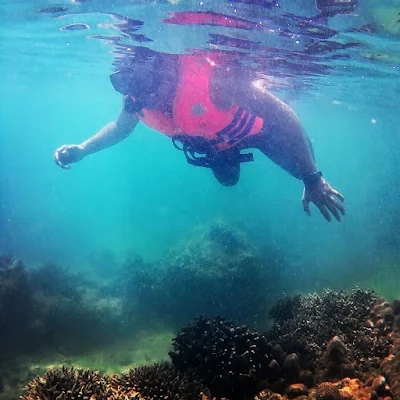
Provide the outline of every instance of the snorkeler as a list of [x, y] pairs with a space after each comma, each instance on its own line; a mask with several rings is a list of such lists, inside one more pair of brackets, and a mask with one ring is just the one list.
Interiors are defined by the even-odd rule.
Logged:
[[117, 119], [109, 123], [93, 136], [78, 145], [63, 145], [54, 152], [55, 163], [65, 169], [70, 169], [69, 164], [80, 161], [86, 156], [109, 147], [127, 138], [140, 121], [171, 138], [175, 147], [183, 151], [188, 162], [193, 165], [210, 168], [217, 180], [224, 186], [233, 186], [240, 180], [240, 163], [253, 161], [252, 153], [240, 151], [252, 148], [258, 149], [294, 177], [304, 182], [302, 202], [304, 211], [310, 216], [310, 201], [316, 205], [326, 220], [331, 221], [331, 213], [339, 222], [345, 213], [343, 195], [331, 187], [316, 168], [312, 146], [295, 113], [290, 107], [265, 89], [261, 80], [257, 80], [231, 60], [229, 55], [217, 53], [200, 52], [189, 55], [173, 55], [158, 53], [141, 47], [142, 55], [139, 51], [130, 58], [125, 58], [117, 64], [117, 70], [110, 78], [114, 88], [124, 96], [122, 109]]

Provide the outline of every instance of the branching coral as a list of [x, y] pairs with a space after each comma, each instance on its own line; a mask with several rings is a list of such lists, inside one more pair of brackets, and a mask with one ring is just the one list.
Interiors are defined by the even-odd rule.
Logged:
[[197, 400], [201, 398], [202, 394], [209, 395], [208, 390], [197, 377], [189, 373], [179, 373], [170, 363], [164, 362], [151, 365], [139, 367], [131, 370], [125, 374], [115, 376], [111, 381], [111, 385], [114, 395], [122, 399], [128, 398], [133, 399], [137, 397], [141, 399], [150, 400]]
[[35, 378], [27, 385], [25, 389], [29, 394], [21, 396], [21, 400], [35, 400], [39, 399], [60, 400], [70, 400], [74, 399], [89, 400], [102, 400], [111, 396], [111, 391], [107, 385], [107, 379], [97, 372], [79, 369], [62, 367], [61, 369], [51, 369], [42, 377]]
[[[296, 352], [300, 355], [302, 366], [313, 370], [317, 367], [316, 360], [320, 358], [328, 343], [335, 336], [339, 336], [350, 349], [356, 363], [366, 370], [373, 367], [378, 367], [380, 359], [388, 353], [389, 343], [385, 333], [373, 326], [368, 326], [367, 321], [370, 316], [372, 308], [378, 299], [377, 295], [372, 291], [357, 288], [347, 292], [326, 290], [321, 295], [312, 294], [295, 301], [286, 300], [279, 302], [271, 308], [270, 314], [274, 319], [274, 325], [267, 335], [270, 340], [281, 345], [286, 352]], [[292, 311], [286, 309], [291, 306]], [[286, 310], [282, 314], [281, 310]]]
[[184, 371], [191, 370], [201, 377], [210, 388], [213, 394], [230, 397], [230, 399], [243, 398], [244, 394], [254, 394], [259, 380], [266, 376], [271, 347], [264, 336], [244, 326], [238, 326], [221, 318], [210, 319], [205, 317], [198, 317], [193, 324], [183, 329], [173, 341], [173, 350], [170, 354], [173, 364], [180, 370]]

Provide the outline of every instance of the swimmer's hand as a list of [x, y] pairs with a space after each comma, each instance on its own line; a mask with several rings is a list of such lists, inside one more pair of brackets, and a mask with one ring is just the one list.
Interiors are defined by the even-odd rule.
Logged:
[[64, 145], [55, 150], [54, 155], [54, 160], [58, 166], [64, 169], [70, 169], [69, 164], [78, 162], [83, 159], [84, 155], [84, 148], [80, 145]]
[[319, 180], [309, 185], [305, 185], [302, 200], [304, 210], [309, 216], [311, 215], [310, 208], [310, 202], [314, 203], [318, 208], [327, 221], [331, 222], [331, 213], [339, 223], [341, 220], [341, 214], [345, 216], [345, 210], [342, 204], [344, 202], [344, 198], [342, 194], [333, 188], [321, 177]]

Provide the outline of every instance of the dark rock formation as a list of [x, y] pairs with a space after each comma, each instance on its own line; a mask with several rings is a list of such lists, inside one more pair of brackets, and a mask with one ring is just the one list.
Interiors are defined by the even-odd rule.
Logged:
[[309, 370], [301, 370], [299, 376], [299, 382], [304, 384], [309, 388], [313, 386], [314, 384], [314, 378], [313, 373]]
[[303, 384], [292, 384], [288, 387], [287, 392], [287, 394], [289, 398], [294, 398], [307, 395], [308, 393], [308, 388]]
[[340, 380], [346, 377], [354, 378], [356, 376], [356, 372], [354, 367], [349, 358], [349, 352], [344, 344], [338, 336], [334, 336], [329, 342], [321, 363], [323, 366], [323, 379], [330, 381], [335, 381]]
[[280, 345], [281, 344], [276, 344], [272, 347], [271, 354], [273, 358], [279, 365], [281, 368], [283, 365], [286, 357], [286, 353], [285, 353]]
[[283, 366], [283, 371], [285, 376], [289, 382], [295, 382], [298, 380], [300, 372], [300, 368], [299, 359], [297, 355], [298, 354], [292, 353], [285, 358]]

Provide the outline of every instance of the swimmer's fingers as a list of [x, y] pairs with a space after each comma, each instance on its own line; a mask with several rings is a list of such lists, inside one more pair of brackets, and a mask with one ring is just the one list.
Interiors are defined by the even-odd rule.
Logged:
[[[334, 215], [336, 219], [337, 218], [334, 212], [338, 213], [337, 212], [333, 206], [334, 211], [332, 212], [331, 207], [322, 203], [313, 201], [313, 202], [327, 221], [331, 223], [331, 217], [327, 209], [328, 208]], [[307, 215], [311, 216], [310, 205], [310, 201], [303, 199], [303, 209], [307, 214]], [[339, 216], [339, 220], [340, 222], [340, 218]]]
[[56, 160], [56, 164], [60, 167], [67, 170], [71, 169], [71, 167], [69, 165], [63, 164], [59, 161]]
[[341, 217], [339, 213], [337, 208], [336, 208], [334, 203], [328, 200], [325, 205], [327, 209], [328, 209], [338, 222], [342, 221], [341, 220]]
[[341, 202], [345, 202], [344, 196], [339, 192], [336, 190], [332, 188], [330, 188], [330, 191], [332, 195], [338, 198]]
[[[329, 199], [332, 205], [341, 212], [342, 215], [345, 215], [346, 213], [344, 206], [332, 196], [331, 195]], [[342, 202], [344, 201], [343, 199]]]
[[331, 217], [327, 209], [327, 205], [323, 204], [318, 202], [319, 203], [315, 203], [321, 213], [328, 222], [331, 222]]
[[308, 200], [304, 199], [302, 201], [304, 213], [305, 211], [308, 216], [311, 216], [310, 206], [310, 202]]
[[331, 215], [328, 213], [330, 212], [339, 223], [341, 221], [341, 217], [340, 213], [345, 216], [345, 210], [341, 203], [337, 200], [331, 195], [325, 195], [325, 196], [321, 201], [315, 202], [316, 205], [327, 221], [331, 222]]
[[64, 169], [70, 169], [70, 166], [66, 164], [65, 164], [61, 161], [60, 156], [62, 156], [62, 154], [65, 154], [67, 150], [67, 146], [65, 145], [64, 145], [60, 147], [54, 152], [54, 160], [56, 164], [60, 167]]
[[309, 215], [311, 215], [310, 208], [310, 202], [314, 203], [324, 217], [329, 223], [332, 219], [332, 215], [340, 223], [342, 215], [345, 215], [345, 209], [343, 205], [344, 199], [343, 195], [339, 192], [331, 187], [326, 181], [321, 178], [320, 184], [313, 186], [305, 187], [303, 193], [303, 210]]

